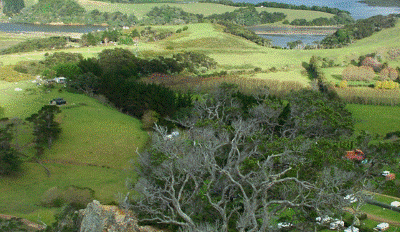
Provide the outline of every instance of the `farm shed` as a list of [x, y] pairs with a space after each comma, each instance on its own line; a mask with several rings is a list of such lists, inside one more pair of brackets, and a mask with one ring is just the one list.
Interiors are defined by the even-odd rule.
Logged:
[[394, 202], [391, 202], [391, 206], [398, 207], [400, 207], [400, 202], [396, 201], [392, 201]]

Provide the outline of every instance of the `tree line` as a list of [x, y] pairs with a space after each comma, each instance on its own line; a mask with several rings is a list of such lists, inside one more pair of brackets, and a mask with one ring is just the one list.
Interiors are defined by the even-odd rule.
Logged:
[[120, 12], [100, 12], [97, 10], [93, 10], [88, 12], [74, 0], [41, 0], [36, 4], [24, 9], [18, 14], [14, 15], [11, 21], [13, 22], [34, 23], [38, 22], [45, 24], [53, 22], [62, 22], [66, 24], [71, 23], [85, 24], [90, 25], [106, 23], [111, 26], [126, 26], [134, 24], [137, 20], [136, 16], [124, 14]]
[[278, 12], [270, 13], [264, 11], [259, 13], [257, 11], [254, 6], [250, 6], [237, 9], [232, 12], [228, 12], [221, 14], [214, 14], [207, 17], [206, 18], [212, 21], [220, 21], [222, 20], [227, 21], [241, 25], [246, 26], [251, 26], [259, 24], [263, 24], [272, 23], [276, 22], [281, 21], [286, 18], [286, 14]]
[[326, 37], [321, 41], [321, 44], [328, 48], [340, 47], [351, 43], [357, 40], [371, 36], [372, 34], [381, 30], [385, 28], [389, 28], [394, 27], [400, 15], [398, 14], [390, 14], [392, 15], [384, 16], [380, 15], [371, 17], [367, 19], [361, 19], [357, 20], [354, 24], [349, 24], [338, 30], [333, 34]]

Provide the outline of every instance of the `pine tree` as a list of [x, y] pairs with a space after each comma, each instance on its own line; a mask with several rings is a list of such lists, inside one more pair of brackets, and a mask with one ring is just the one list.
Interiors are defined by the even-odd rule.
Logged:
[[18, 152], [11, 146], [11, 142], [13, 138], [11, 133], [10, 131], [13, 126], [14, 125], [8, 122], [10, 121], [6, 118], [0, 120], [0, 175], [8, 175], [16, 172], [20, 170], [20, 167], [22, 163], [22, 160], [21, 160]]
[[34, 131], [35, 139], [37, 154], [39, 157], [43, 152], [45, 147], [50, 148], [54, 140], [60, 135], [61, 129], [58, 122], [54, 121], [55, 115], [61, 112], [58, 106], [51, 105], [47, 105], [42, 107], [42, 109], [36, 114], [34, 114], [27, 118], [26, 120], [34, 124]]

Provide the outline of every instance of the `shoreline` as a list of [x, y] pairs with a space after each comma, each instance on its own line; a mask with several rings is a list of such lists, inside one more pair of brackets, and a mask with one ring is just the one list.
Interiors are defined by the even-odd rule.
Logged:
[[298, 26], [286, 25], [284, 26], [258, 26], [246, 27], [250, 30], [253, 31], [257, 34], [268, 35], [326, 35], [324, 36], [330, 35], [334, 33], [339, 29], [343, 27], [331, 26]]
[[310, 32], [312, 31], [306, 32], [301, 32], [291, 31], [293, 32], [288, 31], [282, 32], [284, 31], [253, 31], [258, 35], [316, 35], [327, 36], [335, 33], [335, 31], [329, 32]]

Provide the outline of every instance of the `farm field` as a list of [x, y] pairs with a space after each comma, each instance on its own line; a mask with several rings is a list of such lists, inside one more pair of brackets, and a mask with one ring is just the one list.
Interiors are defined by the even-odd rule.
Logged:
[[382, 106], [366, 105], [352, 104], [348, 104], [347, 108], [353, 115], [356, 121], [355, 127], [357, 131], [365, 130], [366, 131], [375, 132], [381, 135], [385, 135], [386, 133], [400, 130], [400, 107], [398, 106], [394, 107], [390, 106]]
[[[58, 209], [54, 208], [46, 208], [38, 205], [42, 195], [49, 189], [56, 186], [63, 188], [72, 185], [80, 187], [89, 187], [95, 191], [95, 197], [103, 203], [108, 204], [116, 200], [115, 195], [119, 192], [126, 193], [125, 181], [127, 177], [135, 178], [130, 171], [130, 160], [135, 157], [135, 152], [137, 148], [141, 149], [147, 140], [147, 133], [141, 130], [141, 124], [139, 120], [123, 114], [102, 104], [95, 99], [82, 95], [65, 92], [60, 93], [56, 90], [49, 93], [34, 94], [34, 90], [26, 91], [27, 88], [36, 89], [35, 85], [30, 82], [10, 83], [0, 82], [0, 104], [6, 109], [5, 116], [24, 118], [36, 112], [51, 99], [58, 97], [62, 97], [67, 100], [68, 105], [61, 107], [62, 112], [56, 116], [56, 120], [61, 123], [62, 132], [59, 139], [54, 143], [51, 150], [46, 150], [42, 160], [43, 164], [51, 171], [51, 176], [47, 177], [43, 167], [35, 163], [28, 162], [23, 165], [23, 173], [18, 178], [8, 177], [0, 179], [0, 206], [2, 213], [18, 216], [36, 222], [39, 218], [46, 223], [53, 223], [55, 214]], [[28, 156], [32, 155], [33, 149], [29, 148], [24, 149]], [[14, 92], [15, 87], [21, 88], [25, 91]], [[25, 143], [28, 141], [19, 141]]]

